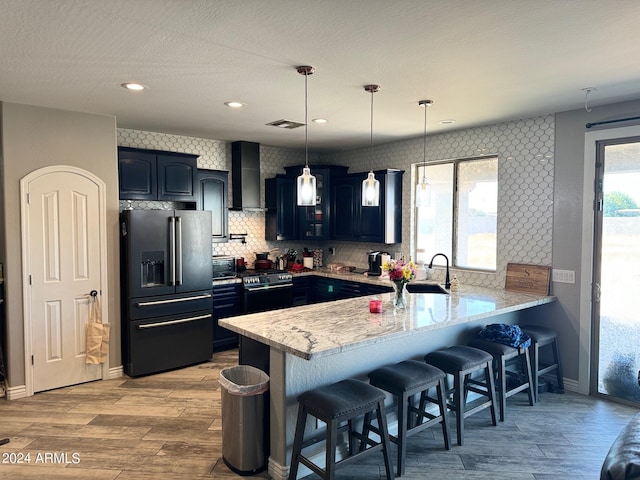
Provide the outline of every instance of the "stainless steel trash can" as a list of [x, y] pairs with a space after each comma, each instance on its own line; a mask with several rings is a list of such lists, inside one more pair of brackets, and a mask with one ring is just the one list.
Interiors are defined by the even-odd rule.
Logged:
[[221, 370], [220, 377], [222, 408], [222, 454], [224, 462], [231, 470], [240, 475], [252, 475], [265, 469], [267, 464], [266, 440], [265, 421], [265, 394], [269, 387], [269, 376], [260, 369], [247, 365], [239, 365]]

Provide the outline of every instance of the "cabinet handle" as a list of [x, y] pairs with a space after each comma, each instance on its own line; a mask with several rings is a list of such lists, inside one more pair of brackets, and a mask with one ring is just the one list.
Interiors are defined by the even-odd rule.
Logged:
[[159, 322], [150, 324], [139, 325], [137, 328], [140, 330], [155, 328], [191, 322], [208, 318], [211, 318], [211, 314], [204, 315], [176, 320], [163, 322]]

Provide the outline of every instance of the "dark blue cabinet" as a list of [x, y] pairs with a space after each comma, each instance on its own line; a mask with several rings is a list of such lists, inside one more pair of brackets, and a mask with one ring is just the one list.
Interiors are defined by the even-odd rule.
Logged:
[[356, 173], [333, 179], [332, 184], [331, 218], [332, 238], [338, 240], [381, 243], [391, 244], [402, 242], [402, 179], [403, 171], [392, 169], [374, 171], [376, 177], [380, 182], [380, 203], [378, 207], [365, 207], [361, 205], [361, 194], [362, 182], [367, 178], [367, 172]]
[[118, 151], [119, 171], [119, 195], [121, 200], [151, 200], [196, 202], [197, 174], [197, 156], [187, 154], [120, 147]]
[[295, 178], [282, 175], [277, 175], [276, 177], [265, 180], [265, 205], [267, 209], [265, 216], [265, 239], [269, 241], [282, 240], [288, 241], [297, 239], [297, 220], [296, 189]]
[[242, 287], [240, 283], [230, 283], [221, 285], [214, 285], [212, 292], [213, 316], [213, 350], [217, 351], [236, 347], [238, 344], [238, 334], [222, 327], [218, 325], [218, 320], [224, 318], [236, 316], [241, 314]]
[[200, 210], [210, 211], [212, 216], [212, 242], [219, 243], [227, 242], [229, 240], [228, 229], [228, 171], [223, 171], [199, 169], [198, 174], [197, 209]]

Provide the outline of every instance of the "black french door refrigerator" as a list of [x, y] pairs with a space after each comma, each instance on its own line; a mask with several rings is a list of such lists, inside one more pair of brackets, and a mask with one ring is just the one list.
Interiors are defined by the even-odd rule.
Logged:
[[187, 210], [126, 210], [121, 213], [120, 232], [121, 236], [122, 336], [123, 367], [126, 374], [134, 377], [182, 367], [211, 359], [213, 331], [212, 306], [211, 218], [210, 212]]

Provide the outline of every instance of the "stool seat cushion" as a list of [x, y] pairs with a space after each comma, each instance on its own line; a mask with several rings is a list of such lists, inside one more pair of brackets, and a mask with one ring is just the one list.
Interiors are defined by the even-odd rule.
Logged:
[[533, 342], [540, 343], [548, 343], [552, 341], [558, 337], [558, 333], [551, 329], [545, 327], [530, 325], [525, 325], [521, 327], [524, 332], [531, 338]]
[[518, 349], [504, 344], [480, 338], [475, 338], [469, 342], [469, 346], [471, 346], [485, 351], [491, 354], [494, 358], [498, 358], [505, 355], [514, 355], [518, 353]]
[[368, 374], [371, 384], [383, 389], [392, 393], [413, 390], [422, 386], [437, 384], [438, 380], [445, 377], [446, 374], [440, 369], [426, 363], [413, 360], [406, 360], [393, 365], [388, 365], [377, 369]]
[[377, 404], [377, 403], [385, 398], [385, 392], [362, 381], [353, 379], [347, 379], [342, 381], [305, 392], [298, 397], [298, 401], [305, 406], [309, 413], [319, 418], [326, 419], [333, 419], [362, 409], [370, 406], [372, 410]]
[[480, 349], [468, 346], [458, 345], [444, 349], [429, 353], [424, 358], [425, 362], [438, 368], [448, 373], [453, 373], [479, 366], [487, 362], [492, 361], [492, 355]]

